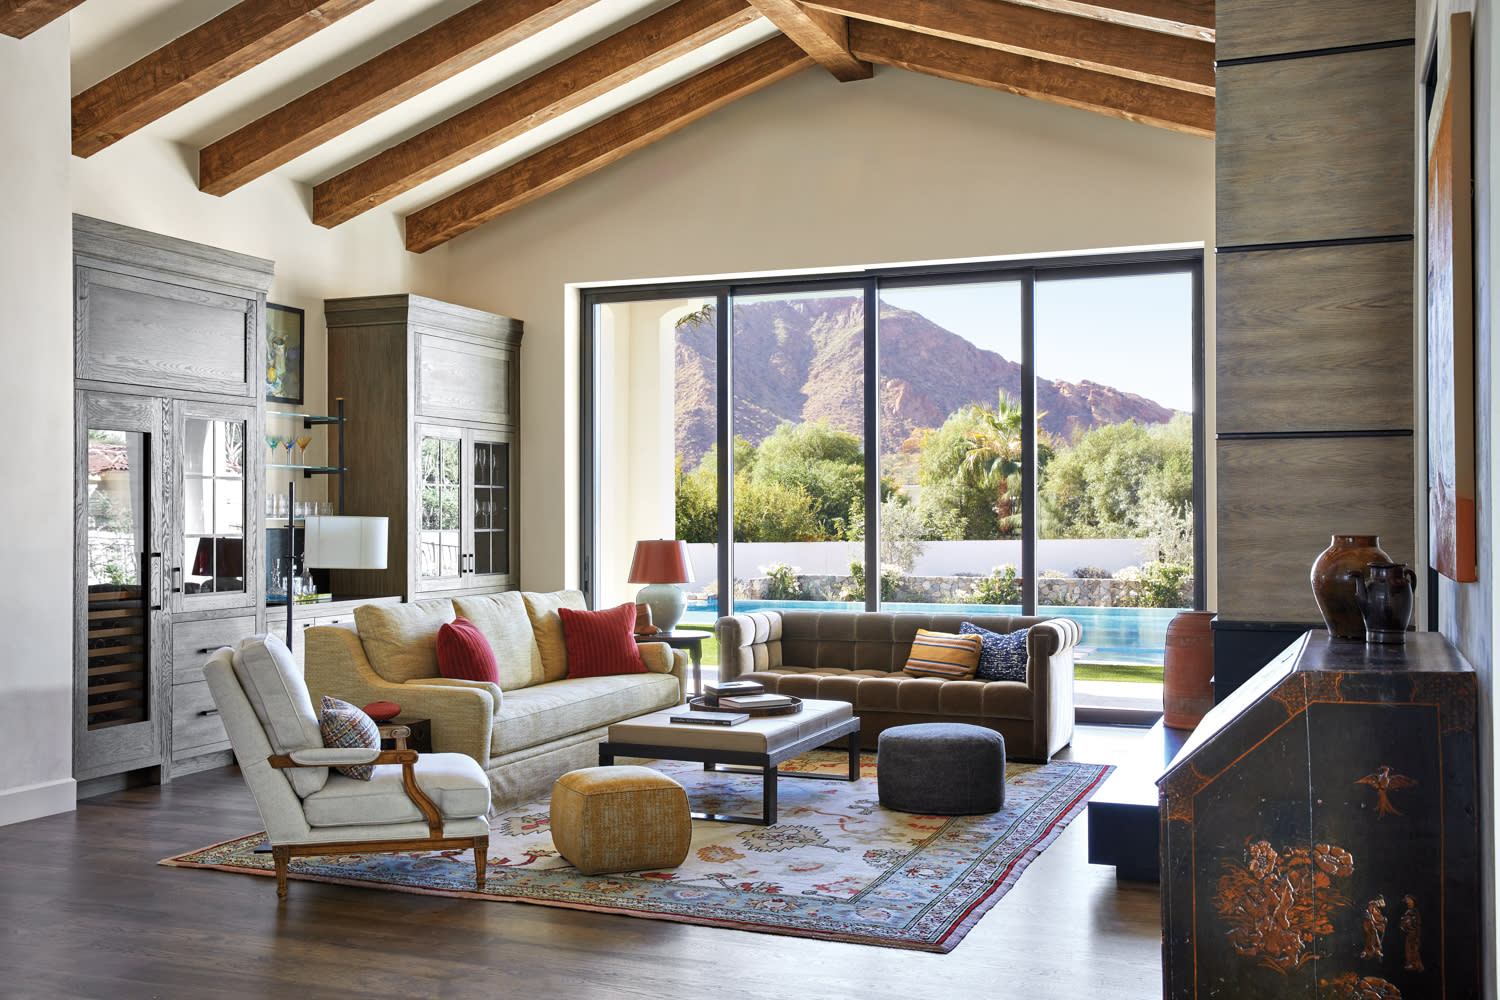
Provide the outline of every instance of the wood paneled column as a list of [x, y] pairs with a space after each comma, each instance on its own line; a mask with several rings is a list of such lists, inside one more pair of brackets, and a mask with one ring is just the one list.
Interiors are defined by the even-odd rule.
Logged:
[[1311, 5], [1272, 0], [1220, 0], [1217, 5], [1216, 194], [1217, 257], [1216, 412], [1219, 619], [1215, 622], [1216, 696], [1221, 699], [1309, 627], [1323, 627], [1309, 584], [1309, 567], [1334, 533], [1376, 533], [1393, 560], [1415, 563], [1414, 511], [1413, 154], [1414, 6], [1412, 0], [1335, 0]]

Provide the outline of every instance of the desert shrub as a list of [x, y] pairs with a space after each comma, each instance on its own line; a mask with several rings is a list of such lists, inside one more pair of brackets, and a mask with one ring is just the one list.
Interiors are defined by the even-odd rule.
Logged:
[[767, 597], [772, 600], [802, 600], [804, 595], [797, 573], [797, 569], [785, 563], [776, 563], [764, 568], [767, 579]]
[[[841, 600], [852, 602], [866, 600], [866, 581], [864, 565], [857, 560], [850, 563], [851, 582], [841, 593]], [[883, 565], [880, 572], [880, 592], [882, 601], [887, 601], [893, 598], [900, 584], [902, 575], [900, 569], [894, 566]]]
[[977, 580], [973, 588], [969, 593], [968, 603], [996, 605], [1012, 605], [1021, 603], [1021, 590], [1016, 567], [1007, 564], [993, 569], [990, 574]]
[[1076, 568], [1073, 572], [1073, 578], [1078, 579], [1111, 579], [1113, 574], [1109, 571], [1099, 567], [1086, 566]]

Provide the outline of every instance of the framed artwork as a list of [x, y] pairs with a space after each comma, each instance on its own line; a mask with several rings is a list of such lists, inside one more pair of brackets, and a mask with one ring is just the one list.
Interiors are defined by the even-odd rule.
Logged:
[[1452, 14], [1445, 33], [1440, 20], [1437, 68], [1430, 79], [1427, 121], [1426, 248], [1429, 534], [1430, 563], [1439, 573], [1457, 582], [1476, 582], [1476, 505], [1473, 317], [1470, 14]]
[[298, 405], [303, 403], [304, 310], [296, 308], [267, 303], [266, 316], [266, 400]]

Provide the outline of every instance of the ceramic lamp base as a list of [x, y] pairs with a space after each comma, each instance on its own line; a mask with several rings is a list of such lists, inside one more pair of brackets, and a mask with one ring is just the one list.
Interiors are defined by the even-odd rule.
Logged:
[[663, 632], [672, 632], [684, 614], [686, 602], [685, 596], [680, 588], [674, 584], [648, 584], [639, 591], [636, 597], [636, 603], [647, 604], [651, 608], [652, 623]]

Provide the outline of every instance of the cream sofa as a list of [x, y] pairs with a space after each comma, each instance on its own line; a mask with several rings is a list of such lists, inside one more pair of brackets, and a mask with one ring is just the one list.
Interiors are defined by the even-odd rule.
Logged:
[[[597, 746], [610, 724], [683, 702], [686, 654], [658, 643], [639, 646], [648, 673], [570, 679], [559, 608], [587, 609], [583, 596], [578, 590], [545, 594], [512, 592], [355, 609], [353, 624], [311, 627], [305, 631], [305, 677], [315, 704], [325, 693], [360, 706], [382, 700], [400, 704], [404, 716], [430, 719], [433, 752], [459, 752], [474, 758], [487, 772], [495, 809], [546, 796], [557, 778], [568, 771], [597, 764]], [[495, 652], [500, 685], [440, 677], [435, 644], [439, 628], [459, 615], [477, 625]]]
[[[861, 721], [861, 745], [873, 750], [883, 729], [914, 723], [959, 722], [986, 727], [1002, 734], [1010, 759], [1043, 762], [1071, 742], [1074, 724], [1073, 651], [1081, 636], [1080, 626], [1072, 619], [968, 614], [931, 614], [788, 610], [756, 612], [719, 618], [716, 627], [721, 656], [720, 675], [722, 680], [747, 679], [763, 682], [767, 690], [795, 696], [850, 702]], [[955, 633], [963, 620], [1002, 635], [1027, 627], [1027, 681], [947, 680], [902, 673], [918, 628]]]

